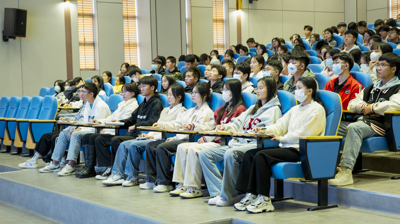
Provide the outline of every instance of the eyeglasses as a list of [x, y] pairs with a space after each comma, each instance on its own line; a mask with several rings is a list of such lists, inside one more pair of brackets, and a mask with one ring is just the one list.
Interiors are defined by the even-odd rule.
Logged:
[[78, 94], [82, 93], [83, 94], [88, 93], [88, 91], [80, 90], [76, 92], [80, 93]]
[[376, 64], [378, 68], [379, 67], [390, 66], [390, 65], [383, 62], [384, 63], [378, 63]]

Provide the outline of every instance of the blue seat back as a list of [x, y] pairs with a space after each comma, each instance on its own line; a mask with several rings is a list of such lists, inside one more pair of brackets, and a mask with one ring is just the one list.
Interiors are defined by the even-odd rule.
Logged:
[[351, 72], [354, 71], [355, 72], [359, 72], [360, 70], [359, 69], [359, 65], [356, 63], [354, 63], [354, 65], [351, 70]]
[[371, 24], [367, 24], [367, 28], [373, 30], [374, 29], [374, 25], [372, 22]]
[[[206, 79], [200, 79], [199, 82], [208, 82], [206, 83], [210, 82]], [[225, 82], [226, 77], [225, 79], [224, 77], [223, 81]]]
[[169, 69], [165, 69], [165, 73], [168, 74], [169, 73]]
[[209, 103], [210, 108], [214, 111], [218, 110], [221, 106], [225, 104], [225, 102], [222, 97], [222, 94], [218, 93], [212, 93], [211, 96], [211, 101]]
[[58, 107], [57, 106], [57, 101], [55, 97], [53, 96], [48, 96], [44, 97], [42, 105], [38, 118], [40, 120], [54, 120], [55, 118]]
[[363, 52], [364, 51], [370, 51], [368, 47], [366, 46], [361, 46], [363, 45], [359, 46], [361, 51]]
[[145, 97], [143, 95], [139, 94], [138, 94], [137, 98], [138, 104], [140, 104], [144, 101]]
[[196, 106], [196, 105], [192, 100], [192, 95], [189, 93], [185, 93], [185, 96], [183, 104], [186, 109], [190, 109]]
[[26, 116], [26, 119], [37, 119], [39, 114], [42, 107], [43, 99], [45, 98], [38, 96], [33, 96], [31, 100], [28, 112]]
[[160, 94], [162, 87], [161, 81], [158, 81], [157, 92], [159, 92]]
[[318, 53], [314, 50], [306, 50], [306, 54], [307, 53], [311, 56], [313, 56], [318, 57]]
[[398, 54], [396, 55], [400, 55], [400, 49], [393, 49], [393, 53]]
[[334, 33], [333, 36], [333, 37], [337, 43], [337, 45], [338, 47], [342, 45], [344, 42], [344, 38]]
[[287, 50], [291, 52], [293, 49], [293, 45], [285, 44], [283, 45], [285, 46], [289, 49]]
[[296, 100], [293, 94], [287, 91], [282, 90], [278, 90], [278, 98], [281, 104], [281, 109], [282, 115], [286, 114], [292, 107], [296, 106]]
[[176, 82], [181, 85], [185, 88], [186, 86], [185, 82], [180, 80], [177, 80]]
[[87, 78], [86, 81], [88, 82], [92, 82], [92, 79], [91, 78]]
[[321, 73], [323, 71], [324, 67], [323, 65], [319, 64], [310, 64], [306, 67], [308, 68], [312, 71], [314, 72], [312, 73]]
[[[185, 66], [185, 61], [179, 61], [177, 65], [177, 66], [179, 69]], [[182, 71], [181, 73], [183, 74]]]
[[182, 75], [187, 71], [187, 68], [184, 66], [180, 68], [180, 71]]
[[393, 49], [396, 49], [397, 45], [395, 43], [391, 42], [385, 42], [387, 43], [391, 46], [392, 46]]
[[20, 119], [22, 119], [26, 117], [30, 106], [31, 101], [31, 97], [25, 96], [23, 96], [20, 101], [20, 104], [17, 112], [15, 116], [15, 118]]
[[285, 75], [279, 75], [279, 80], [283, 83], [285, 83], [288, 79], [289, 81], [290, 77]]
[[198, 65], [197, 67], [200, 69], [202, 77], [206, 76], [204, 75], [206, 67], [206, 65]]
[[55, 95], [56, 93], [54, 89], [54, 86], [51, 86], [49, 89], [48, 95]]
[[221, 63], [224, 59], [224, 55], [219, 55], [218, 58], [220, 61]]
[[267, 49], [267, 52], [268, 56], [274, 55], [274, 52], [270, 50]]
[[[223, 78], [223, 82], [225, 82], [233, 78]], [[207, 81], [208, 81], [208, 80], [207, 79]]]
[[355, 72], [351, 71], [350, 73], [353, 77], [355, 79], [365, 88], [373, 84], [372, 79], [372, 78], [369, 74], [361, 72]]
[[256, 53], [254, 52], [249, 52], [248, 54], [252, 57], [256, 55]]
[[258, 77], [251, 77], [250, 76], [249, 81], [253, 83], [254, 87], [256, 87], [258, 82], [260, 78]]
[[110, 81], [111, 85], [114, 86], [115, 86], [115, 81], [116, 77], [112, 77]]
[[104, 90], [106, 93], [106, 94], [108, 97], [112, 95], [113, 93], [113, 86], [109, 83], [105, 83], [104, 86]]
[[268, 43], [265, 45], [267, 49], [272, 46], [272, 43]]
[[154, 76], [158, 81], [162, 81], [162, 75], [160, 74], [153, 74], [153, 78]]
[[240, 54], [236, 53], [234, 53], [234, 59], [238, 59], [240, 56]]
[[164, 108], [169, 107], [167, 106], [171, 106], [170, 105], [168, 101], [168, 98], [166, 94], [159, 94], [159, 96], [160, 96], [163, 107]]
[[45, 87], [41, 87], [39, 94], [39, 96], [45, 97], [47, 94], [48, 96], [49, 88]]
[[20, 104], [20, 100], [22, 100], [18, 97], [14, 96], [10, 98], [9, 104], [7, 112], [5, 116], [7, 118], [14, 118], [18, 110]]
[[319, 57], [313, 56], [309, 56], [310, 60], [310, 63], [313, 64], [321, 64], [321, 59]]
[[318, 83], [318, 86], [320, 90], [323, 90], [324, 89], [326, 84], [330, 79], [330, 77], [324, 74], [319, 73], [315, 73], [315, 78]]
[[[106, 103], [108, 103], [108, 97], [103, 95], [99, 95], [100, 98]], [[112, 94], [111, 93], [111, 95], [112, 95]]]
[[123, 99], [122, 95], [116, 94], [112, 94], [109, 98], [107, 103], [110, 109], [111, 113], [112, 113], [118, 109], [118, 104], [122, 102], [123, 100]]
[[340, 96], [338, 94], [331, 91], [321, 90], [317, 90], [317, 94], [316, 95], [322, 102], [326, 112], [326, 124], [325, 135], [328, 136], [335, 136], [337, 133], [338, 127], [342, 114], [342, 108]]
[[305, 45], [306, 50], [312, 50], [310, 45], [307, 41], [303, 41], [304, 47]]
[[125, 84], [127, 84], [131, 82], [131, 78], [127, 76], [125, 76]]
[[251, 58], [248, 56], [241, 56], [237, 59], [237, 63], [241, 63], [242, 62], [248, 58]]
[[255, 48], [249, 48], [249, 52], [253, 52], [256, 53], [257, 49], [258, 48], [253, 47]]
[[293, 46], [292, 42], [288, 41], [285, 41], [285, 45], [289, 45], [292, 49], [293, 47]]
[[5, 96], [3, 96], [2, 98], [1, 96], [0, 103], [0, 117], [4, 117], [6, 115], [8, 108], [10, 98]]
[[257, 102], [257, 98], [256, 95], [248, 92], [243, 92], [241, 93], [243, 101], [247, 108], [248, 108], [253, 105]]
[[141, 69], [143, 75], [144, 74], [150, 74], [149, 70], [143, 69]]

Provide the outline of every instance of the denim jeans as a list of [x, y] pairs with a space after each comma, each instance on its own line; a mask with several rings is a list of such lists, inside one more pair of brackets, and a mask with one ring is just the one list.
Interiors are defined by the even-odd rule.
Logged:
[[347, 126], [347, 132], [341, 159], [339, 166], [346, 167], [350, 169], [353, 169], [361, 147], [364, 138], [378, 136], [378, 135], [371, 127], [371, 126], [363, 122], [361, 117], [357, 122], [352, 123]]
[[[222, 146], [204, 149], [199, 153], [199, 157], [200, 163], [202, 167], [203, 173], [207, 186], [210, 196], [220, 196], [224, 200], [228, 200], [233, 198], [237, 196], [238, 192], [235, 187], [239, 172], [239, 163], [243, 161], [244, 155], [248, 150], [255, 149], [258, 147], [254, 144], [250, 144], [242, 146], [236, 147]], [[224, 172], [223, 176], [222, 176], [215, 163], [221, 161], [224, 160]]]
[[140, 161], [142, 153], [145, 149], [147, 144], [154, 140], [137, 140], [133, 139], [135, 140], [130, 140], [122, 142], [118, 148], [112, 170], [112, 175], [118, 175], [122, 177], [124, 176], [124, 174], [128, 175], [128, 179], [134, 178], [138, 177]]
[[[81, 147], [81, 145], [82, 139], [85, 134], [92, 133], [92, 132], [83, 131], [79, 131], [73, 132], [70, 139], [69, 136], [70, 130], [63, 130], [60, 134], [56, 143], [52, 157], [52, 160], [56, 161], [60, 161], [68, 147], [68, 150], [67, 161], [70, 160], [77, 162], [78, 154]], [[69, 143], [69, 148], [68, 146]]]

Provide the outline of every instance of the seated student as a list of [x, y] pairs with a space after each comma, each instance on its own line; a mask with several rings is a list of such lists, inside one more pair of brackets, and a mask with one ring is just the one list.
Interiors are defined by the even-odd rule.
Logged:
[[295, 39], [294, 39], [293, 43], [293, 47], [297, 46], [298, 45], [304, 45], [303, 40], [301, 38], [297, 38]]
[[166, 60], [166, 67], [169, 71], [168, 74], [170, 74], [174, 76], [176, 80], [183, 80], [183, 77], [179, 70], [176, 66], [176, 58], [172, 56], [169, 56]]
[[[140, 137], [146, 139], [135, 139], [122, 142], [118, 148], [115, 158], [111, 173], [107, 180], [101, 182], [105, 185], [121, 185], [125, 187], [134, 186], [138, 184], [139, 166], [140, 164], [141, 154], [145, 149], [147, 144], [154, 141], [160, 144], [166, 141], [161, 139], [161, 132], [151, 132], [147, 134], [141, 134]], [[181, 114], [185, 112], [186, 108], [182, 105], [185, 95], [184, 89], [180, 84], [174, 83], [168, 89], [168, 103], [172, 105], [163, 109], [157, 122], [169, 122], [181, 117]], [[154, 187], [155, 177], [148, 172], [146, 183], [140, 185], [141, 189], [151, 189]], [[125, 181], [124, 177], [125, 173], [127, 177]]]
[[332, 30], [333, 28], [334, 34], [338, 34], [339, 32], [336, 26], [331, 26]]
[[[235, 46], [236, 52], [234, 52], [240, 54], [240, 49], [244, 46], [242, 44], [238, 44]], [[242, 56], [241, 54], [240, 56]]]
[[383, 25], [379, 28], [378, 32], [382, 40], [387, 41], [389, 40], [387, 40], [389, 29], [390, 31], [390, 27], [387, 25]]
[[208, 79], [211, 87], [212, 92], [217, 93], [222, 93], [223, 83], [223, 78], [227, 77], [226, 76], [226, 68], [220, 65], [212, 65], [212, 69], [210, 74], [209, 75]]
[[315, 74], [309, 69], [307, 67], [310, 62], [310, 59], [305, 53], [297, 52], [290, 56], [290, 64], [288, 65], [288, 69], [290, 74], [293, 74], [284, 84], [283, 90], [288, 91], [294, 94], [296, 89], [296, 81], [302, 77], [310, 77], [315, 78]]
[[[220, 139], [212, 136], [204, 136], [196, 142], [185, 143], [179, 144], [177, 149], [174, 169], [172, 181], [177, 183], [176, 189], [170, 192], [170, 196], [179, 196], [183, 198], [194, 198], [203, 196], [201, 188], [202, 170], [198, 158], [198, 153], [205, 148], [216, 147], [220, 146]], [[213, 126], [217, 125], [228, 124], [233, 118], [237, 117], [246, 110], [245, 106], [242, 100], [241, 91], [241, 83], [237, 80], [234, 79], [225, 81], [222, 96], [223, 100], [227, 103], [214, 112]]]
[[254, 38], [250, 38], [246, 41], [248, 48], [256, 48], [258, 44], [256, 43]]
[[151, 69], [150, 74], [159, 74], [164, 75], [165, 73], [164, 64], [162, 60], [158, 58], [154, 58], [156, 59], [153, 59], [152, 67], [152, 71]]
[[379, 33], [379, 29], [383, 24], [384, 26], [384, 20], [380, 19], [378, 19], [374, 22], [375, 32], [375, 33]]
[[354, 62], [355, 64], [356, 62], [358, 66], [360, 64], [361, 54], [361, 50], [359, 49], [355, 49], [353, 50], [349, 53], [353, 56]]
[[282, 70], [280, 74], [283, 75], [287, 75], [291, 76], [293, 74], [289, 74], [287, 66], [288, 66], [290, 59], [290, 52], [286, 52], [288, 53], [283, 53], [279, 55], [278, 54], [278, 59], [282, 64], [283, 69]]
[[367, 72], [367, 73], [371, 75], [373, 83], [375, 83], [377, 80], [377, 63], [379, 62], [379, 58], [384, 54], [386, 53], [393, 52], [393, 48], [388, 44], [384, 42], [379, 42], [381, 43], [374, 43], [371, 47], [371, 51], [370, 58], [371, 60], [369, 64], [369, 68]]
[[193, 89], [197, 83], [198, 83], [200, 79], [201, 73], [200, 69], [199, 69], [196, 67], [191, 67], [193, 68], [189, 68], [186, 72], [185, 81], [186, 88], [185, 86], [185, 92], [188, 93], [192, 93]]
[[236, 64], [236, 60], [234, 58], [234, 51], [231, 50], [231, 49], [227, 49], [229, 50], [226, 50], [224, 57], [225, 60], [230, 60], [235, 64]]
[[279, 80], [279, 76], [283, 68], [281, 62], [277, 60], [269, 60], [271, 61], [267, 61], [267, 62], [264, 69], [264, 76], [271, 77], [274, 79], [277, 85], [277, 90], [283, 90], [283, 86], [284, 84]]
[[344, 43], [343, 48], [342, 50], [347, 53], [355, 49], [360, 49], [358, 45], [356, 45], [356, 41], [358, 36], [358, 33], [354, 30], [349, 30], [345, 32]]
[[281, 45], [278, 47], [277, 54], [277, 55], [281, 55], [281, 54], [289, 52], [288, 51], [288, 50], [287, 46], [283, 45]]
[[320, 39], [320, 35], [316, 33], [312, 33], [314, 34], [311, 34], [309, 43], [311, 48], [312, 48], [314, 44], [318, 42]]
[[[102, 158], [109, 156], [102, 156], [102, 154], [110, 154], [110, 150], [104, 151], [106, 152], [95, 150], [95, 139], [101, 135], [104, 138], [112, 138], [115, 134], [115, 129], [104, 129], [99, 133], [93, 133], [85, 134], [82, 139], [81, 143], [85, 157], [85, 166], [81, 171], [76, 174], [76, 177], [81, 178], [85, 178], [97, 176], [94, 169], [96, 162], [97, 154], [99, 159], [97, 159], [99, 167], [105, 167], [109, 166], [108, 161], [103, 161]], [[124, 84], [122, 93], [123, 101], [118, 104], [118, 108], [109, 116], [105, 118], [101, 119], [97, 119], [93, 120], [94, 123], [105, 124], [108, 122], [118, 122], [122, 120], [128, 119], [131, 115], [138, 107], [137, 96], [139, 92], [138, 86], [134, 83]]]
[[104, 89], [104, 85], [103, 78], [97, 75], [90, 78], [92, 79], [92, 83], [94, 83], [98, 89], [98, 95], [101, 96], [101, 95], [106, 96], [106, 93]]
[[248, 48], [246, 46], [242, 46], [239, 51], [239, 55], [242, 56], [248, 56]]
[[220, 61], [216, 57], [212, 57], [206, 54], [202, 54], [200, 57], [200, 64], [207, 65], [220, 65]]
[[285, 39], [283, 38], [279, 38], [279, 40], [282, 46], [283, 45], [285, 44]]
[[62, 80], [56, 80], [53, 85], [54, 87], [55, 95], [53, 95], [57, 98], [57, 102], [58, 106], [63, 105], [67, 100], [64, 94], [65, 88], [65, 82]]
[[239, 202], [234, 205], [235, 209], [241, 211], [246, 210], [251, 213], [259, 213], [267, 211], [274, 211], [274, 207], [269, 196], [271, 184], [270, 180], [272, 176], [272, 166], [277, 163], [282, 162], [296, 162], [300, 161], [299, 148], [299, 136], [324, 136], [326, 121], [326, 112], [320, 101], [316, 96], [317, 86], [314, 79], [307, 77], [301, 77], [296, 84], [296, 100], [302, 103], [293, 107], [282, 117], [274, 124], [266, 126], [264, 129], [257, 128], [257, 133], [267, 134], [271, 136], [273, 141], [280, 141], [279, 148], [259, 149], [250, 150], [245, 153], [239, 175], [236, 184], [236, 190], [247, 193], [245, 197]]
[[344, 34], [346, 30], [347, 24], [343, 22], [340, 22], [337, 26], [338, 31], [338, 35], [342, 37], [344, 37]]
[[[192, 94], [192, 99], [196, 106], [183, 113], [174, 121], [154, 123], [153, 127], [157, 128], [177, 130], [180, 129], [192, 131], [209, 131], [215, 129], [215, 122], [213, 119], [213, 112], [208, 105], [207, 101], [211, 96], [209, 83], [201, 82], [194, 87]], [[153, 189], [154, 192], [159, 193], [168, 192], [172, 190], [172, 173], [171, 168], [172, 162], [171, 158], [175, 153], [179, 144], [187, 142], [189, 136], [185, 134], [178, 134], [174, 137], [168, 138], [165, 143], [153, 142], [146, 145], [146, 161], [149, 160], [148, 164], [153, 164], [147, 167], [147, 171], [156, 175], [157, 177], [155, 182], [158, 186]]]
[[[68, 154], [67, 159], [68, 163], [61, 171], [57, 173], [59, 177], [60, 176], [66, 176], [71, 175], [75, 173], [75, 165], [81, 145], [81, 140], [83, 136], [88, 133], [94, 133], [94, 128], [88, 127], [83, 127], [74, 129], [68, 132], [64, 131], [59, 135], [57, 143], [56, 143], [52, 157], [52, 162], [38, 171], [42, 173], [54, 172], [58, 171], [60, 167], [59, 163], [65, 152], [69, 143]], [[94, 83], [85, 83], [83, 87], [79, 89], [80, 93], [80, 97], [83, 101], [87, 102], [85, 105], [83, 122], [91, 122], [95, 119], [101, 119], [105, 118], [111, 114], [110, 110], [108, 106], [101, 98], [97, 96], [98, 90]]]
[[325, 58], [324, 65], [325, 66], [323, 72], [322, 70], [321, 74], [324, 74], [328, 76], [332, 79], [338, 78], [337, 77], [337, 76], [332, 70], [333, 60], [333, 56], [340, 53], [341, 52], [337, 49], [330, 48], [325, 52], [324, 57]]
[[252, 93], [254, 90], [253, 83], [248, 81], [249, 79], [250, 69], [250, 65], [246, 63], [243, 62], [236, 65], [235, 70], [233, 76], [233, 78], [239, 80], [241, 83], [241, 91], [243, 92], [247, 92]]
[[305, 25], [304, 28], [305, 42], [306, 40], [309, 44], [311, 38], [311, 34], [313, 30], [313, 27], [309, 25]]
[[[121, 142], [134, 139], [139, 136], [139, 132], [135, 127], [144, 126], [151, 126], [158, 120], [163, 107], [161, 101], [161, 99], [159, 95], [156, 91], [158, 84], [158, 82], [156, 78], [152, 76], [145, 76], [140, 80], [139, 85], [140, 94], [145, 97], [144, 100], [134, 112], [132, 113], [130, 118], [119, 121], [124, 123], [125, 126], [129, 126], [128, 130], [125, 134], [125, 136], [115, 136], [111, 138], [102, 135], [98, 136], [95, 140], [95, 147], [98, 159], [111, 166], [114, 161], [114, 156], [116, 153]], [[106, 180], [111, 172], [111, 167], [110, 167], [105, 170], [103, 174], [95, 176], [97, 180]], [[109, 153], [111, 145], [111, 153]]]
[[367, 28], [367, 24], [366, 21], [359, 21], [357, 24], [358, 28], [358, 32], [362, 35], [364, 35], [365, 31], [369, 28]]
[[256, 52], [257, 55], [259, 55], [263, 56], [265, 61], [269, 60], [268, 59], [267, 49], [266, 49], [265, 45], [261, 44], [260, 43], [257, 47]]
[[113, 93], [116, 94], [121, 94], [122, 88], [125, 83], [125, 77], [122, 75], [118, 75], [115, 79], [115, 86], [113, 88]]
[[325, 59], [326, 53], [327, 51], [331, 49], [334, 49], [328, 45], [325, 45], [321, 47], [320, 50], [320, 56], [319, 56], [321, 60], [322, 60], [321, 65], [325, 66], [325, 62], [326, 58]]
[[219, 59], [219, 54], [218, 50], [212, 50], [210, 53], [210, 55], [211, 59], [210, 64], [214, 65], [215, 64], [220, 65], [221, 63], [221, 61]]
[[393, 53], [384, 53], [379, 59], [377, 71], [378, 81], [362, 90], [360, 94], [356, 94], [356, 98], [349, 102], [348, 109], [358, 113], [363, 113], [356, 122], [349, 124], [347, 127], [346, 139], [344, 144], [343, 153], [339, 165], [338, 173], [335, 175], [335, 179], [328, 180], [329, 185], [341, 186], [353, 184], [352, 171], [360, 150], [363, 139], [366, 138], [376, 136], [385, 136], [384, 117], [384, 111], [400, 110], [400, 81], [396, 74], [400, 68], [400, 60], [399, 56]]
[[311, 56], [307, 53], [306, 52], [305, 48], [306, 49], [304, 44], [299, 44], [297, 45], [296, 45], [293, 47], [292, 54], [296, 52], [301, 52], [306, 53], [307, 56]]
[[[198, 57], [192, 54], [190, 54], [185, 57], [185, 66], [188, 71], [191, 68], [196, 67], [196, 63], [197, 59], [195, 58]], [[185, 80], [185, 76], [187, 71], [186, 71], [181, 75], [183, 75], [183, 79]]]
[[293, 34], [290, 38], [290, 40], [292, 44], [293, 46], [294, 44], [295, 39], [301, 38], [299, 34]]
[[260, 55], [254, 55], [251, 59], [250, 63], [251, 71], [250, 77], [254, 77], [261, 78], [263, 77], [263, 73], [262, 69], [264, 68], [264, 62], [265, 64], [264, 58]]
[[210, 76], [211, 71], [212, 67], [211, 69], [212, 66], [211, 65], [207, 65], [204, 72], [204, 79], [208, 80], [209, 74]]
[[139, 67], [135, 66], [130, 66], [128, 70], [128, 75], [131, 79], [131, 82], [138, 83], [139, 83], [142, 78], [146, 76], [144, 74], [143, 76], [141, 69]]
[[230, 60], [225, 59], [225, 60], [222, 61], [222, 66], [225, 67], [225, 68], [227, 72], [225, 77], [228, 78], [232, 78], [233, 72], [235, 68], [235, 64]]
[[234, 45], [232, 45], [228, 48], [234, 52], [232, 53], [237, 53], [236, 48], [236, 46]]
[[179, 61], [185, 61], [186, 56], [185, 55], [181, 55], [178, 60]]
[[399, 49], [400, 47], [400, 41], [399, 39], [400, 29], [396, 28], [390, 28], [389, 30], [387, 39], [389, 43], [390, 42], [397, 44], [396, 49]]
[[365, 52], [361, 55], [360, 62], [360, 71], [366, 73], [367, 73], [369, 69], [370, 57], [371, 52]]
[[82, 87], [85, 83], [82, 79], [81, 77], [75, 77], [74, 79], [67, 81], [66, 81], [64, 94], [69, 102], [78, 101], [80, 100], [79, 95], [79, 93], [77, 93], [77, 90]]
[[272, 39], [271, 42], [271, 47], [270, 45], [269, 50], [274, 51], [272, 52], [276, 53], [278, 48], [281, 44], [280, 39], [277, 37], [276, 37]]
[[368, 40], [369, 40], [371, 36], [376, 35], [374, 32], [374, 31], [368, 29], [368, 30], [365, 31], [363, 37], [363, 44], [364, 46], [368, 46]]
[[129, 64], [125, 62], [126, 63], [121, 64], [120, 71], [119, 70], [118, 75], [121, 75], [126, 76], [128, 72], [128, 69], [130, 65]]
[[[221, 146], [203, 149], [199, 154], [199, 158], [202, 168], [204, 177], [211, 197], [208, 201], [208, 205], [229, 206], [239, 201], [238, 192], [234, 189], [239, 171], [239, 163], [241, 162], [246, 151], [257, 148], [256, 139], [244, 138], [234, 138], [225, 146]], [[277, 94], [276, 83], [271, 77], [263, 77], [258, 81], [256, 93], [257, 99], [256, 104], [252, 106], [235, 118], [229, 123], [217, 126], [217, 130], [222, 131], [228, 131], [232, 133], [238, 132], [241, 133], [248, 133], [253, 131], [255, 127], [265, 127], [273, 124], [282, 116], [280, 107], [280, 103]], [[224, 160], [224, 174], [222, 176], [215, 163]]]
[[378, 43], [382, 42], [382, 40], [380, 36], [378, 35], [375, 35], [371, 36], [368, 40], [368, 48], [371, 49], [371, 48], [374, 43]]
[[350, 22], [348, 25], [347, 30], [353, 30], [357, 32], [358, 32], [358, 28], [356, 23], [354, 22]]
[[112, 74], [110, 71], [104, 71], [102, 75], [102, 77], [104, 84], [109, 83], [107, 84], [111, 84]]
[[169, 87], [172, 85], [176, 83], [175, 77], [173, 75], [167, 74], [162, 77], [161, 85], [162, 85], [161, 89], [160, 94], [164, 94], [167, 95]]
[[333, 37], [333, 29], [331, 28], [326, 28], [324, 31], [324, 39], [328, 42], [331, 47], [337, 47], [337, 43], [335, 39]]
[[322, 40], [318, 41], [315, 45], [315, 51], [317, 51], [318, 56], [323, 60], [321, 56], [321, 48], [327, 45], [329, 46], [329, 43], [325, 40]]

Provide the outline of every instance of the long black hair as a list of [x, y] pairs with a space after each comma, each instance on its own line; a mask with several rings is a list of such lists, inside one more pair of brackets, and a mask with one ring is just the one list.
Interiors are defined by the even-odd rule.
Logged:
[[58, 86], [60, 86], [60, 92], [55, 94], [57, 94], [57, 95], [62, 92], [64, 92], [65, 88], [65, 82], [62, 80], [56, 80], [53, 85], [54, 87], [57, 82]]
[[[241, 94], [241, 83], [239, 80], [235, 79], [229, 79], [231, 80], [227, 80], [224, 84], [224, 86], [232, 92], [232, 97], [231, 101], [232, 101], [231, 105], [230, 110], [226, 117], [231, 117], [239, 106], [242, 105], [245, 107]], [[225, 111], [228, 107], [230, 102], [226, 102], [219, 110], [217, 117], [217, 125], [221, 120]]]
[[309, 89], [312, 89], [312, 99], [317, 102], [323, 106], [323, 102], [316, 96], [317, 90], [317, 83], [315, 79], [311, 77], [305, 77], [303, 76], [297, 80], [297, 82], [301, 81], [303, 85]]
[[[277, 88], [276, 81], [271, 77], [263, 77], [257, 82], [263, 82], [267, 89], [267, 100], [266, 98], [267, 103], [274, 97], [277, 95]], [[261, 100], [257, 100], [256, 104], [255, 105], [250, 113], [251, 115], [255, 114], [257, 110], [263, 106]]]
[[203, 100], [205, 96], [205, 101], [203, 102], [208, 102], [211, 98], [210, 84], [207, 82], [199, 82], [195, 84], [195, 88], [197, 88], [198, 92]]
[[[176, 81], [173, 75], [167, 75], [169, 74], [165, 75], [164, 74], [163, 78], [166, 78], [168, 82], [168, 88], [172, 85], [176, 83]], [[162, 81], [161, 84], [161, 89], [160, 93], [163, 94], [167, 94], [168, 89], [164, 89], [162, 86]]]
[[98, 83], [97, 88], [98, 86], [99, 91], [102, 90], [104, 90], [104, 82], [103, 78], [97, 75], [95, 76], [94, 77], [93, 75], [92, 80], [95, 79], [96, 79]]

